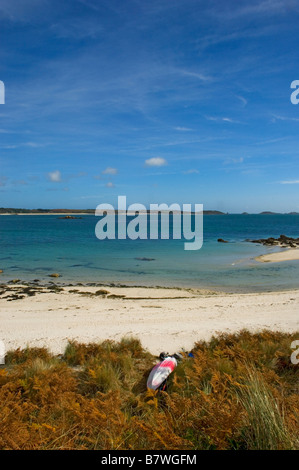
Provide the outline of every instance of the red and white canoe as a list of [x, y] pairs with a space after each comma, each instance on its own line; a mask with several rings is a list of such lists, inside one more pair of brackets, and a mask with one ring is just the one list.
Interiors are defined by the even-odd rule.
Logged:
[[158, 363], [152, 370], [148, 378], [147, 383], [147, 387], [148, 389], [157, 390], [160, 386], [167, 378], [173, 371], [176, 368], [177, 364], [177, 360], [173, 357], [169, 357], [171, 356], [165, 358], [162, 362]]

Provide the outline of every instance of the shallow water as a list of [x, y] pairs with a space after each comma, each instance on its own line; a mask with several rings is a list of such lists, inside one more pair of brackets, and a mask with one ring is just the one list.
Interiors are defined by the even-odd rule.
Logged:
[[[58, 282], [71, 283], [82, 282], [117, 283], [129, 285], [210, 287], [230, 291], [259, 291], [297, 288], [299, 284], [299, 261], [269, 264], [256, 262], [254, 258], [258, 255], [278, 250], [270, 248], [245, 242], [246, 239], [265, 238], [271, 236], [277, 237], [281, 234], [297, 237], [299, 233], [299, 215], [204, 215], [204, 247], [198, 251], [185, 251], [183, 247], [184, 240], [111, 240], [99, 241], [95, 235], [95, 226], [99, 219], [94, 216], [87, 215], [75, 220], [59, 219], [56, 215], [42, 216], [0, 216], [0, 267], [4, 272], [1, 276], [0, 280], [4, 282], [16, 278], [24, 280], [49, 280], [48, 274], [56, 272], [62, 275]], [[217, 243], [219, 237], [231, 242], [226, 244]], [[152, 261], [139, 260], [135, 258], [153, 258]]]

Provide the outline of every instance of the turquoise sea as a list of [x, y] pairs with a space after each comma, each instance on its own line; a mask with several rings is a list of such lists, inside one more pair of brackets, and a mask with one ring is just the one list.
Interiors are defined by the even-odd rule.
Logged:
[[[299, 261], [276, 263], [259, 263], [254, 260], [257, 255], [280, 250], [250, 243], [245, 239], [265, 238], [270, 236], [277, 237], [281, 234], [295, 237], [299, 237], [299, 215], [204, 215], [204, 247], [198, 251], [184, 251], [183, 246], [184, 240], [111, 240], [99, 241], [95, 235], [95, 226], [99, 219], [92, 215], [83, 215], [81, 219], [72, 220], [60, 219], [55, 215], [0, 216], [0, 268], [4, 271], [0, 278], [1, 283], [13, 279], [50, 281], [49, 274], [56, 272], [62, 274], [57, 283], [98, 283], [153, 286], [183, 286], [217, 288], [228, 291], [262, 291], [295, 288], [299, 287]], [[222, 238], [231, 242], [226, 244], [218, 243], [217, 238]], [[148, 258], [152, 261], [141, 260], [136, 258]]]

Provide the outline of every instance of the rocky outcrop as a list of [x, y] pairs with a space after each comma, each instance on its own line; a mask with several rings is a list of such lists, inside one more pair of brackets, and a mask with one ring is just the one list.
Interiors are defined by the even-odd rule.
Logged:
[[285, 235], [280, 235], [280, 237], [276, 239], [272, 237], [266, 239], [246, 240], [253, 243], [257, 243], [262, 244], [266, 246], [279, 246], [286, 247], [295, 248], [299, 247], [299, 238], [295, 238], [289, 237]]
[[229, 242], [221, 238], [220, 237], [217, 241], [220, 243], [229, 243]]
[[76, 217], [68, 215], [69, 216], [59, 217], [57, 218], [59, 219], [82, 219], [82, 217]]

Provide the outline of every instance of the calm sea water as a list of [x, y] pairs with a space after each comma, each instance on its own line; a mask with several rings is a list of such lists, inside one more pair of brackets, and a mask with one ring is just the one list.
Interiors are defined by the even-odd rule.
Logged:
[[[249, 238], [277, 237], [281, 234], [299, 237], [299, 215], [204, 215], [204, 245], [200, 251], [184, 251], [182, 240], [111, 240], [99, 241], [95, 235], [95, 226], [98, 220], [95, 216], [89, 215], [76, 220], [59, 219], [56, 215], [50, 216], [0, 216], [0, 268], [5, 272], [1, 275], [0, 282], [16, 278], [27, 280], [39, 279], [50, 281], [48, 275], [54, 272], [62, 274], [58, 282], [71, 283], [81, 282], [116, 283], [131, 285], [208, 287], [224, 289], [230, 291], [263, 291], [299, 287], [299, 261], [265, 264], [258, 263], [253, 259], [258, 255], [279, 250], [245, 242]], [[223, 238], [232, 242], [227, 244], [218, 243], [217, 238]], [[135, 258], [153, 258], [153, 261], [142, 261]]]

